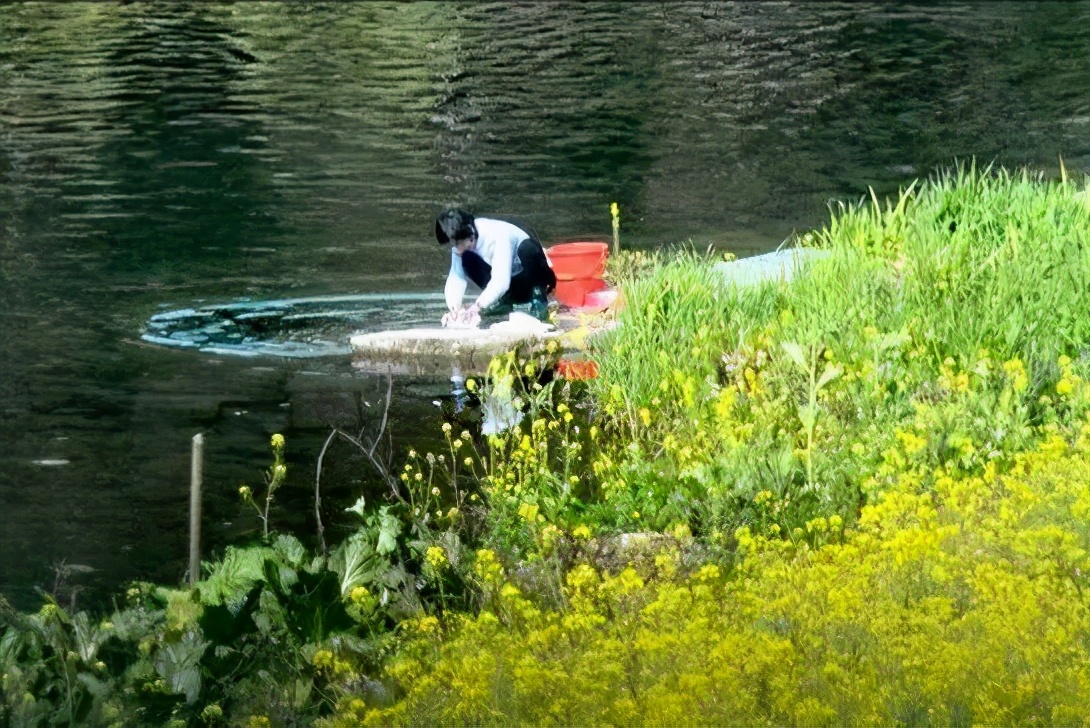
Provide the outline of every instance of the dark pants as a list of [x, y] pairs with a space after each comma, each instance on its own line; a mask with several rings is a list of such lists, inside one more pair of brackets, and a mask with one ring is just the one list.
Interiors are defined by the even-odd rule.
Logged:
[[[522, 268], [520, 273], [511, 277], [510, 285], [505, 296], [506, 300], [514, 305], [531, 302], [534, 287], [541, 288], [544, 293], [552, 291], [556, 284], [556, 277], [549, 265], [541, 244], [532, 237], [520, 242], [516, 252]], [[492, 272], [491, 266], [473, 251], [465, 251], [462, 255], [462, 264], [467, 277], [478, 286], [483, 289], [489, 284]]]

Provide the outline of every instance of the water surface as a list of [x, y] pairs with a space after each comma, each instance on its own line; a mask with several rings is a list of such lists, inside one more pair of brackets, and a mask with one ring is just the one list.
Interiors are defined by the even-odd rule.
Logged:
[[[170, 311], [319, 297], [424, 295], [440, 291], [448, 257], [432, 242], [432, 217], [447, 203], [521, 217], [549, 242], [610, 236], [609, 202], [621, 203], [624, 245], [651, 248], [688, 240], [744, 255], [771, 250], [793, 231], [821, 223], [828, 200], [888, 191], [961, 158], [1055, 171], [1060, 154], [1070, 170], [1090, 171], [1090, 6], [1086, 3], [973, 3], [933, 5], [848, 3], [20, 3], [0, 5], [0, 591], [23, 607], [36, 604], [35, 588], [53, 588], [58, 563], [81, 564], [97, 570], [69, 580], [89, 600], [132, 578], [179, 579], [185, 567], [189, 441], [196, 432], [206, 433], [206, 540], [211, 548], [249, 537], [256, 524], [234, 497], [240, 483], [259, 484], [271, 433], [286, 434], [291, 474], [273, 522], [310, 535], [314, 461], [331, 424], [368, 427], [386, 394], [386, 379], [354, 369], [343, 353], [343, 331], [314, 321], [298, 324], [291, 336], [314, 356], [283, 356], [251, 341], [254, 355], [161, 347], [140, 339], [150, 318]], [[401, 378], [394, 383], [391, 429], [397, 446], [438, 431], [443, 383]], [[347, 448], [328, 456], [329, 521], [374, 480]], [[396, 297], [357, 320], [362, 329], [406, 317]]]

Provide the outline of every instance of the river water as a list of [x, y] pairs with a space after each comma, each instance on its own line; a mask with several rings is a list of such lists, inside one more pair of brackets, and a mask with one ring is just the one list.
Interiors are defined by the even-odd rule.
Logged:
[[[252, 536], [258, 521], [236, 499], [239, 484], [260, 485], [271, 433], [286, 434], [291, 476], [273, 511], [273, 524], [313, 538], [312, 491], [316, 458], [331, 425], [374, 427], [388, 388], [385, 378], [353, 368], [342, 348], [348, 331], [437, 318], [448, 255], [433, 242], [433, 216], [447, 203], [522, 217], [548, 242], [610, 237], [609, 203], [621, 204], [623, 245], [650, 249], [687, 241], [744, 255], [772, 250], [793, 231], [821, 224], [829, 200], [887, 192], [962, 158], [1056, 172], [1061, 154], [1069, 170], [1090, 171], [1090, 3], [947, 3], [942, 5], [788, 2], [734, 3], [96, 3], [3, 4], [0, 19], [0, 592], [25, 609], [38, 603], [37, 589], [55, 589], [86, 602], [107, 596], [128, 578], [176, 581], [185, 573], [190, 439], [205, 433], [205, 553]], [[269, 350], [259, 335], [247, 353], [165, 347], [140, 339], [150, 319], [176, 310], [314, 297], [354, 301], [354, 318], [294, 330], [292, 351]], [[393, 382], [390, 430], [395, 448], [438, 432], [445, 382], [400, 377]], [[373, 476], [346, 445], [326, 455], [327, 525], [336, 530], [344, 504], [373, 489]]]

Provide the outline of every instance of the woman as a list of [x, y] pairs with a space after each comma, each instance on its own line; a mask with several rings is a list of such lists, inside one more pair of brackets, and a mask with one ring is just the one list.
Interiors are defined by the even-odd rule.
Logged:
[[[444, 317], [444, 323], [473, 321], [480, 315], [501, 315], [510, 311], [513, 305], [529, 303], [531, 314], [541, 320], [547, 319], [547, 295], [555, 288], [556, 277], [549, 265], [541, 244], [534, 236], [514, 224], [490, 218], [476, 218], [467, 211], [451, 208], [439, 214], [434, 225], [439, 245], [452, 245], [452, 261], [445, 288], [445, 297], [450, 313]], [[482, 289], [475, 301], [467, 307], [461, 306], [468, 280]]]

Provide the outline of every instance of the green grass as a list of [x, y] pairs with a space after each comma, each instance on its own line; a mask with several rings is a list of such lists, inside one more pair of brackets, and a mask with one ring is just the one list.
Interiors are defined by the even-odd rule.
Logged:
[[1038, 175], [962, 166], [909, 186], [897, 199], [881, 204], [875, 199], [836, 206], [827, 226], [799, 242], [831, 252], [791, 286], [768, 284], [742, 289], [721, 283], [709, 260], [688, 253], [662, 265], [645, 278], [622, 282], [626, 307], [618, 316], [622, 326], [602, 343], [601, 395], [607, 398], [616, 384], [632, 407], [647, 406], [674, 369], [681, 367], [705, 377], [719, 367], [722, 354], [739, 348], [749, 333], [773, 325], [784, 311], [791, 311], [791, 322], [780, 329], [782, 339], [843, 349], [863, 345], [866, 326], [887, 332], [905, 330], [925, 345], [936, 367], [948, 357], [965, 364], [986, 348], [999, 359], [1050, 360], [1062, 352], [1077, 353], [1090, 339], [1090, 182], [1079, 186], [1069, 180], [1048, 182]]
[[[728, 532], [761, 516], [753, 498], [764, 489], [792, 504], [776, 517], [788, 529], [822, 513], [836, 512], [850, 523], [903, 432], [921, 433], [927, 444], [915, 464], [979, 472], [1001, 453], [1020, 451], [1042, 437], [1047, 425], [1081, 416], [1081, 405], [1057, 392], [1060, 354], [1073, 358], [1076, 371], [1086, 372], [1090, 339], [1090, 185], [1017, 172], [962, 166], [911, 185], [884, 205], [874, 198], [837, 206], [824, 228], [800, 237], [799, 244], [829, 251], [790, 283], [774, 281], [746, 287], [724, 282], [708, 257], [689, 252], [668, 260], [643, 277], [621, 282], [625, 306], [618, 316], [621, 325], [599, 343], [600, 377], [593, 385], [613, 436], [627, 448], [611, 458], [612, 480], [634, 484], [600, 515], [622, 529], [643, 524], [662, 526], [682, 515], [673, 505], [683, 501], [707, 527]], [[623, 514], [640, 512], [641, 524]]]

